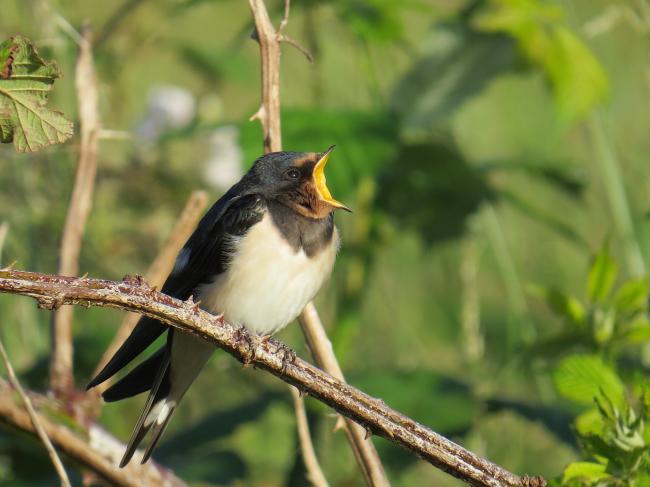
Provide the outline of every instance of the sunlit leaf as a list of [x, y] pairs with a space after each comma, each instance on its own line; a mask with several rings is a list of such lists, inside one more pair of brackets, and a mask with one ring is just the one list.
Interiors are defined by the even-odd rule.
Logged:
[[516, 39], [523, 54], [531, 63], [542, 69], [551, 84], [558, 112], [563, 119], [570, 123], [579, 120], [604, 99], [608, 91], [608, 80], [602, 67], [588, 47], [565, 25], [563, 11], [558, 6], [535, 0], [490, 0], [487, 7], [476, 19], [474, 25], [483, 31], [507, 33]]
[[555, 313], [564, 318], [570, 323], [581, 328], [585, 325], [585, 310], [581, 303], [574, 297], [566, 294], [562, 291], [556, 288], [541, 288], [537, 287], [532, 290], [541, 296]]
[[647, 308], [648, 298], [648, 287], [645, 279], [634, 279], [624, 283], [617, 291], [614, 298], [614, 305], [619, 313], [627, 313], [632, 314]]
[[617, 264], [610, 255], [606, 245], [601, 250], [595, 257], [591, 265], [588, 276], [587, 285], [587, 294], [590, 299], [595, 302], [603, 301], [607, 296], [611, 290], [617, 275]]
[[588, 462], [575, 462], [568, 465], [564, 471], [562, 479], [563, 482], [568, 482], [572, 480], [579, 480], [588, 484], [610, 477], [606, 470], [606, 465], [598, 463]]
[[63, 143], [73, 135], [73, 124], [60, 113], [46, 107], [47, 98], [55, 79], [59, 77], [60, 73], [56, 63], [44, 61], [30, 42], [21, 36], [16, 36], [0, 44], [0, 141], [4, 143], [13, 142], [17, 152], [33, 152], [52, 144]]
[[556, 368], [553, 377], [555, 386], [559, 394], [565, 398], [582, 405], [592, 405], [595, 398], [602, 393], [615, 404], [622, 404], [624, 400], [624, 385], [611, 367], [604, 363], [600, 357], [587, 355], [575, 355], [563, 359]]

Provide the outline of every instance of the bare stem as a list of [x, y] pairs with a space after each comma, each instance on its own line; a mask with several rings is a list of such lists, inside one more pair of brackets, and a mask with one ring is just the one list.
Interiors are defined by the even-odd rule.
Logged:
[[289, 386], [293, 401], [296, 417], [298, 436], [303, 460], [307, 473], [308, 479], [314, 487], [330, 487], [321, 468], [316, 455], [310, 433], [309, 426], [304, 403], [304, 399], [297, 388]]
[[102, 306], [135, 311], [159, 320], [184, 332], [193, 334], [221, 348], [241, 361], [255, 366], [272, 374], [333, 408], [338, 412], [362, 425], [366, 431], [383, 437], [410, 450], [423, 459], [454, 476], [476, 486], [502, 487], [507, 486], [535, 487], [546, 485], [542, 478], [520, 477], [476, 455], [389, 407], [381, 400], [373, 398], [301, 359], [287, 360], [287, 347], [274, 339], [265, 340], [226, 323], [223, 319], [201, 310], [192, 300], [181, 301], [155, 291], [140, 278], [129, 278], [119, 282], [85, 278], [76, 278], [4, 269], [0, 271], [0, 292], [20, 294], [36, 299], [42, 308], [54, 309], [63, 305]]
[[[97, 140], [100, 127], [97, 99], [97, 86], [93, 60], [90, 28], [85, 27], [82, 33], [83, 41], [79, 44], [80, 49], [76, 67], [76, 88], [78, 101], [81, 137], [79, 158], [73, 192], [67, 214], [61, 243], [60, 260], [58, 272], [63, 275], [73, 276], [78, 274], [79, 268], [78, 262], [85, 228], [91, 207], [95, 181], [97, 154]], [[57, 396], [62, 397], [74, 388], [73, 370], [72, 321], [72, 307], [63, 307], [52, 315], [52, 353], [50, 367], [50, 386]]]
[[[261, 105], [258, 111], [252, 118], [259, 119], [262, 129], [265, 152], [278, 151], [282, 149], [280, 115], [280, 44], [283, 40], [282, 30], [287, 25], [289, 14], [289, 1], [285, 2], [284, 16], [277, 33], [271, 22], [263, 0], [249, 0], [256, 27], [256, 37], [260, 46], [261, 70]], [[300, 324], [317, 364], [327, 372], [343, 381], [343, 376], [315, 306], [310, 302], [300, 316]], [[345, 421], [345, 432], [367, 484], [374, 487], [386, 487], [390, 485], [381, 462], [372, 442], [361, 427], [350, 421]]]
[[0, 339], [0, 355], [6, 369], [9, 380], [12, 385], [16, 390], [23, 401], [33, 427], [44, 446], [54, 466], [60, 481], [61, 487], [72, 487], [64, 467], [43, 427], [30, 399], [23, 388], [18, 379], [11, 364], [3, 343]]

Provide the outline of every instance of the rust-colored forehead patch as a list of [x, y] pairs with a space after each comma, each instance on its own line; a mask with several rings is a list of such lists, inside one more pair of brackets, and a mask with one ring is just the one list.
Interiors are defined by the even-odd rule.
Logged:
[[300, 157], [295, 159], [293, 163], [294, 167], [300, 167], [298, 168], [306, 167], [310, 165], [314, 165], [318, 160], [320, 154], [313, 152], [304, 154]]

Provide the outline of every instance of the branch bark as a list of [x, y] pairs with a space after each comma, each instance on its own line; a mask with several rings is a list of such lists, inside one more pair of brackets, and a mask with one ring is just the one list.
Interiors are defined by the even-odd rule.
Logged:
[[[76, 88], [78, 100], [81, 139], [79, 159], [71, 201], [67, 214], [61, 243], [60, 260], [58, 272], [63, 275], [74, 276], [78, 274], [79, 268], [78, 262], [86, 223], [91, 207], [96, 173], [97, 143], [100, 126], [97, 102], [97, 87], [92, 53], [91, 32], [89, 27], [84, 27], [82, 34], [82, 41], [76, 67]], [[52, 315], [52, 352], [50, 366], [50, 387], [58, 397], [63, 397], [74, 388], [72, 333], [72, 307], [63, 307]]]
[[[256, 29], [256, 37], [260, 46], [261, 72], [261, 105], [258, 111], [251, 119], [259, 119], [262, 127], [265, 152], [279, 151], [282, 147], [280, 113], [280, 44], [285, 38], [282, 31], [288, 22], [289, 12], [289, 1], [285, 0], [284, 15], [277, 32], [271, 22], [263, 0], [248, 0], [254, 18]], [[314, 303], [309, 303], [299, 317], [302, 329], [316, 363], [327, 372], [340, 380], [345, 380]], [[367, 484], [373, 487], [386, 487], [390, 485], [380, 459], [372, 442], [361, 427], [352, 421], [346, 420], [344, 424], [346, 436], [350, 444]]]
[[[97, 477], [112, 485], [120, 487], [186, 487], [186, 485], [171, 472], [154, 463], [140, 465], [134, 462], [121, 470], [117, 465], [126, 446], [98, 426], [92, 425], [87, 429], [77, 423], [73, 429], [59, 420], [55, 422], [40, 413], [39, 420], [46, 434], [60, 451], [71, 459], [90, 469]], [[16, 401], [14, 390], [4, 381], [0, 379], [0, 421], [6, 425], [35, 435], [34, 426], [28, 414]], [[28, 391], [31, 401], [36, 405], [42, 405], [42, 410], [56, 409], [56, 405], [50, 398]], [[62, 411], [56, 412], [60, 414], [66, 414]], [[74, 418], [70, 418], [70, 422], [74, 422]]]
[[[365, 430], [383, 437], [410, 450], [420, 457], [450, 474], [475, 486], [502, 487], [506, 486], [535, 487], [547, 485], [541, 477], [520, 477], [476, 455], [389, 407], [381, 400], [373, 398], [299, 358], [288, 358], [287, 348], [275, 339], [266, 340], [224, 322], [223, 318], [206, 313], [190, 300], [184, 302], [154, 291], [140, 278], [130, 277], [120, 282], [86, 278], [75, 278], [4, 269], [0, 273], [0, 292], [20, 294], [36, 299], [42, 308], [54, 309], [63, 305], [102, 306], [135, 311], [160, 320], [185, 332], [193, 334], [223, 349], [244, 363], [254, 364], [333, 408], [341, 414], [361, 424]], [[4, 412], [0, 406], [0, 416]]]

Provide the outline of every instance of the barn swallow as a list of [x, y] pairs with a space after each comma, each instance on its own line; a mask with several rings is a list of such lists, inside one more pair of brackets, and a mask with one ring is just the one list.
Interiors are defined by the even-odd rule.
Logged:
[[[227, 322], [262, 336], [272, 335], [297, 317], [331, 273], [339, 246], [339, 236], [333, 221], [334, 210], [349, 208], [333, 198], [326, 184], [324, 170], [334, 146], [323, 153], [274, 152], [260, 157], [246, 174], [211, 207], [177, 256], [175, 264], [162, 289], [163, 293], [182, 300], [192, 297], [208, 312], [222, 315]], [[166, 343], [102, 394], [106, 402], [121, 400], [146, 391], [150, 391], [144, 408], [135, 427], [120, 465], [126, 466], [144, 437], [151, 431], [151, 438], [142, 459], [142, 464], [148, 460], [182, 398], [214, 351], [214, 346], [194, 336], [172, 328], [150, 317], [142, 317], [130, 335], [103, 369], [88, 385], [87, 390], [107, 380], [132, 361], [163, 333], [167, 332]]]

